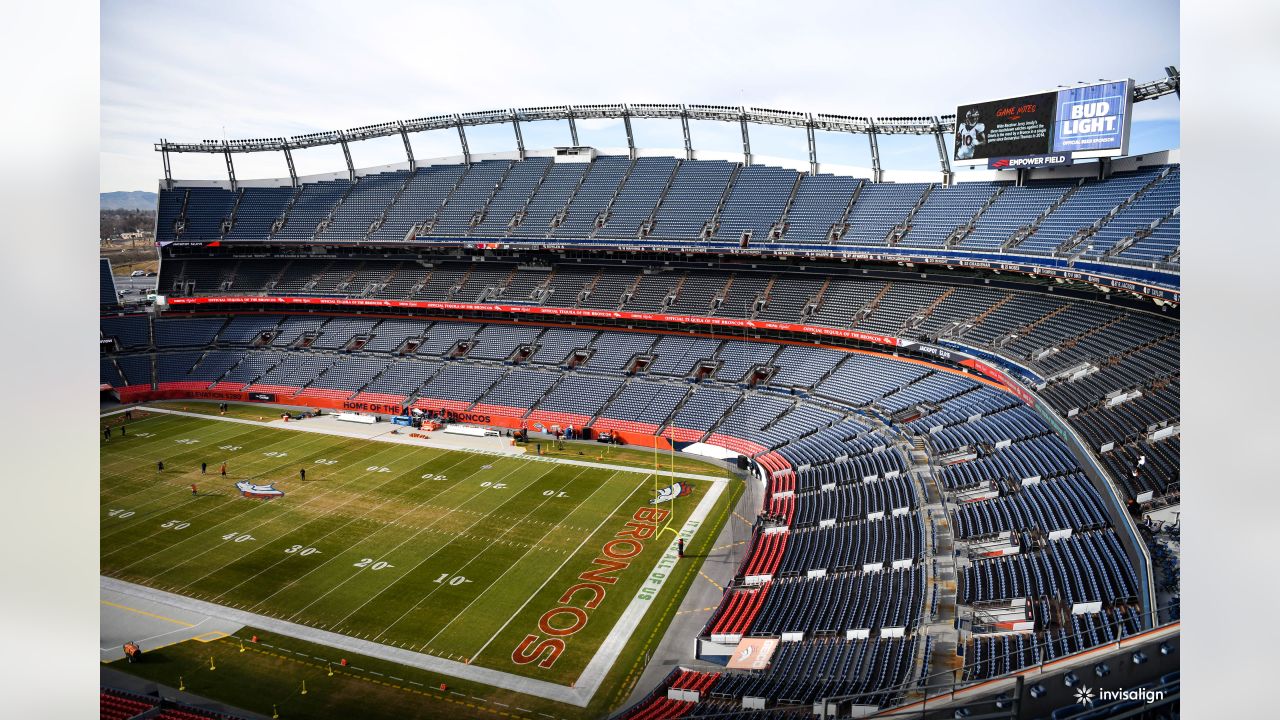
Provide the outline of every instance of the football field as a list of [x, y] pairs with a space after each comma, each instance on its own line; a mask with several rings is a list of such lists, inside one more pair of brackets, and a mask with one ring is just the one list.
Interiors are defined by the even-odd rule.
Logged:
[[[627, 607], [639, 598], [691, 513], [716, 483], [681, 480], [692, 491], [670, 503], [650, 504], [656, 492], [672, 482], [650, 470], [590, 467], [529, 458], [446, 450], [175, 415], [152, 414], [128, 423], [128, 434], [101, 444], [101, 566], [103, 575], [274, 618], [468, 664], [567, 685], [579, 677]], [[243, 497], [234, 485], [239, 481], [272, 486], [284, 495], [270, 500]], [[721, 493], [711, 517], [718, 517], [732, 493]], [[698, 534], [718, 532], [708, 524]], [[709, 465], [706, 474], [725, 474]]]

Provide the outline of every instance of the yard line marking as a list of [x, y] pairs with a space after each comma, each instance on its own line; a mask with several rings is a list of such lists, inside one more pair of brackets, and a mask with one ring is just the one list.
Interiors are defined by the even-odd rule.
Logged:
[[[654, 578], [660, 568], [674, 567], [677, 562], [675, 546], [673, 542], [666, 549], [646, 576], [641, 588], [623, 611], [577, 680], [575, 686], [589, 699], [600, 687], [608, 671], [619, 657], [627, 640], [634, 633], [640, 622], [650, 609], [650, 603], [642, 598], [646, 592], [655, 596], [665, 588], [668, 577]], [[728, 485], [718, 482], [706, 488], [705, 493], [679, 530], [677, 534], [689, 542], [701, 532], [705, 534], [710, 528], [704, 524], [710, 512]], [[677, 597], [673, 596], [669, 606], [674, 603]]]
[[[369, 604], [373, 600], [404, 579], [408, 577], [426, 562], [451, 545], [452, 540], [442, 545], [397, 577], [388, 585], [345, 616], [340, 622], [346, 620]], [[531, 487], [552, 471], [550, 466], [547, 471], [542, 473], [531, 479], [524, 489]], [[382, 637], [384, 633], [407, 615], [409, 611], [402, 615], [376, 635], [375, 640]], [[513, 492], [510, 498], [502, 502], [497, 509], [504, 507], [508, 504], [516, 501], [519, 497], [520, 492]], [[506, 479], [523, 468], [524, 463], [517, 463], [510, 472], [505, 473], [501, 478]], [[484, 521], [488, 517], [487, 513], [462, 531], [465, 533]], [[398, 545], [386, 554], [398, 549], [411, 540], [417, 537], [419, 533], [415, 534]], [[482, 489], [462, 504], [467, 503], [483, 494], [485, 489]], [[446, 515], [431, 523], [432, 528], [440, 520], [444, 519]], [[410, 610], [417, 607], [416, 603]]]
[[[260, 508], [268, 507], [267, 503], [263, 502], [252, 505], [245, 510], [234, 516], [215, 523], [210, 527], [183, 538], [167, 547], [152, 553], [117, 570], [117, 572], [123, 572], [129, 568], [153, 557], [162, 552], [168, 552], [179, 546], [196, 538], [201, 537], [211, 532], [218, 532], [215, 528], [222, 528], [229, 523], [233, 522], [242, 523], [246, 521], [246, 516]], [[334, 487], [325, 489], [294, 507], [298, 509], [305, 507], [311, 503], [352, 486], [371, 473], [366, 471]], [[166, 570], [155, 577], [159, 577], [180, 567], [187, 565], [192, 560], [200, 557], [222, 545], [212, 545], [203, 551], [188, 557], [178, 564], [170, 566]], [[248, 528], [247, 532], [252, 532], [276, 519], [269, 517]], [[192, 516], [192, 519], [198, 518], [221, 506], [215, 506], [210, 509]], [[358, 448], [338, 455], [337, 457], [344, 457], [364, 448]], [[116, 551], [133, 546], [130, 544], [102, 556], [104, 558]], [[151, 537], [156, 536], [165, 531], [161, 530], [154, 532]], [[332, 511], [321, 515], [318, 519], [329, 516]], [[382, 453], [378, 452], [368, 458], [379, 457]], [[181, 588], [190, 587], [190, 582]], [[269, 542], [279, 541], [278, 537]]]
[[[140, 543], [158, 536], [165, 530], [156, 530], [149, 534], [124, 545], [116, 548], [109, 552], [102, 555], [100, 559], [108, 557], [124, 549], [130, 548]], [[212, 505], [208, 508], [187, 518], [188, 521], [197, 519], [224, 506], [222, 503], [216, 505]], [[133, 523], [128, 526], [112, 532], [101, 537], [101, 540], [108, 540], [117, 535], [132, 529]], [[270, 448], [289, 443], [296, 438], [288, 438], [282, 437], [279, 442], [273, 442], [263, 447]], [[171, 509], [171, 505], [157, 511], [140, 517], [139, 520], [152, 519], [166, 510]], [[189, 535], [179, 541], [173, 545], [179, 544], [197, 535]], [[307, 441], [298, 446], [300, 448], [305, 447], [311, 443]], [[165, 499], [158, 496], [157, 501]], [[261, 474], [251, 477], [261, 477]], [[143, 559], [150, 559], [150, 555]], [[258, 507], [263, 505], [256, 505], [252, 507]], [[356, 452], [354, 448], [351, 452]]]
[[[522, 459], [532, 462], [573, 465], [623, 472], [651, 475], [652, 469], [640, 466], [615, 465], [609, 463], [553, 457], [462, 447], [458, 448], [437, 446], [388, 438], [388, 432], [373, 436], [369, 436], [310, 426], [287, 427], [273, 422], [264, 422], [178, 411], [155, 407], [147, 407], [148, 412], [185, 416], [214, 421], [246, 424], [279, 429], [387, 443], [406, 447], [435, 448], [493, 457]], [[662, 476], [722, 483], [728, 482], [731, 478], [678, 471], [663, 471]]]
[[[401, 499], [407, 494], [419, 488], [426, 481], [420, 478], [415, 480], [411, 478], [410, 485], [398, 494], [387, 498], [364, 514], [350, 519], [345, 523], [316, 538], [309, 540], [304, 544], [313, 546], [338, 531], [346, 528], [356, 521], [367, 519], [367, 515], [376, 511], [392, 501]], [[320, 563], [254, 605], [260, 605], [304, 578], [337, 560], [339, 556], [348, 552], [361, 543], [365, 542], [383, 528], [378, 528], [360, 538], [345, 548], [331, 555]], [[215, 597], [220, 598], [228, 592], [272, 569], [289, 559], [287, 555]], [[433, 497], [407, 510], [398, 517], [403, 517], [422, 508], [428, 501], [436, 499], [440, 493], [447, 492], [476, 473], [472, 473], [447, 488], [443, 489]], [[400, 473], [394, 479], [399, 480], [431, 462], [416, 464], [408, 473]], [[442, 469], [449, 470], [464, 462], [459, 460]], [[439, 453], [432, 460], [442, 458], [445, 453]]]
[[[345, 622], [371, 602], [399, 582], [411, 574], [426, 561], [434, 557], [442, 550], [452, 544], [452, 540], [435, 549], [432, 553], [421, 560], [415, 565], [399, 575], [388, 585], [372, 595], [356, 608], [334, 623], [336, 625]], [[296, 617], [300, 613], [326, 597], [331, 593], [349, 582], [361, 573], [354, 573], [341, 582], [328, 589], [324, 594], [308, 603], [289, 617]], [[423, 530], [419, 530], [398, 543], [392, 548], [382, 553], [384, 557], [398, 550], [422, 534]], [[489, 488], [483, 487], [461, 502], [462, 506], [468, 503], [484, 494]], [[500, 481], [508, 478], [523, 466], [517, 462], [510, 470], [500, 476]], [[427, 528], [431, 528], [453, 513], [446, 512], [430, 522]], [[520, 493], [512, 493], [512, 498], [503, 501], [499, 507], [513, 501]], [[483, 516], [467, 527], [467, 531], [484, 520]], [[530, 481], [530, 485], [542, 478], [546, 472]], [[382, 632], [374, 636], [374, 641], [382, 636]], [[480, 467], [480, 473], [489, 468]], [[474, 477], [478, 472], [467, 477]]]
[[621, 508], [625, 504], [642, 488], [648, 490], [647, 481], [651, 474], [640, 483], [617, 505], [613, 511], [606, 515], [591, 533], [586, 536], [583, 540], [571, 553], [567, 554], [563, 562], [544, 581], [507, 620], [471, 657], [473, 662], [507, 627], [547, 585], [600, 529], [607, 522], [614, 517]]
[[[475, 598], [460, 611], [434, 635], [425, 642], [429, 644], [435, 640], [449, 627], [461, 617], [484, 595], [491, 589], [531, 552], [535, 546], [555, 531], [555, 527], [546, 531], [539, 539], [517, 558], [510, 563], [505, 571], [477, 594]], [[618, 473], [612, 473], [609, 477], [596, 483], [596, 487], [592, 492], [577, 503], [566, 515], [571, 514], [581, 507], [601, 489], [614, 480]], [[479, 554], [472, 558], [454, 573], [460, 574], [473, 562], [485, 554], [483, 549]], [[585, 468], [571, 478], [560, 488], [561, 492], [585, 473]], [[543, 502], [529, 512], [526, 517], [542, 507], [553, 498], [544, 496]], [[429, 594], [418, 602], [419, 606], [438, 588], [433, 588]], [[511, 525], [504, 534], [519, 526]]]
[[[154, 463], [154, 453], [150, 456], [112, 451], [113, 457], [108, 457], [105, 465], [100, 465], [101, 475], [106, 478], [115, 478], [120, 476], [114, 474], [114, 467], [123, 464], [126, 459], [149, 466]], [[113, 498], [107, 498], [105, 502], [100, 503], [100, 507], [104, 509], [109, 505], [127, 502], [135, 496], [144, 493], [155, 493], [155, 482], [135, 481], [130, 478], [124, 481], [131, 484], [138, 482], [146, 483], [144, 487], [126, 495]], [[254, 430], [215, 438], [210, 442], [225, 443], [238, 442], [242, 437], [254, 435]], [[169, 473], [168, 477], [178, 481], [181, 485], [174, 484], [175, 489], [186, 484], [183, 480], [189, 472]], [[137, 510], [163, 498], [154, 498], [133, 509]], [[124, 531], [124, 528], [101, 536], [105, 539]], [[181, 453], [177, 457], [184, 458], [198, 451], [191, 450]], [[144, 515], [138, 518], [140, 520], [149, 517]]]

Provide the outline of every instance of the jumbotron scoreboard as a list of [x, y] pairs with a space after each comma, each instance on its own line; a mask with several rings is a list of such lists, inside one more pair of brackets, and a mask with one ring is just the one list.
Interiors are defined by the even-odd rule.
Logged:
[[998, 100], [962, 104], [956, 110], [954, 159], [957, 164], [979, 165], [984, 163], [992, 169], [1070, 165], [1075, 159], [1117, 156], [1127, 154], [1130, 134], [1133, 80], [1127, 79], [1089, 84]]

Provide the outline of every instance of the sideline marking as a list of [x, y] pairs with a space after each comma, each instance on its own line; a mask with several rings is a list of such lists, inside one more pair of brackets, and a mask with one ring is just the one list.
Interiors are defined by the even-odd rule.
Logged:
[[[212, 421], [244, 424], [273, 429], [329, 435], [410, 447], [427, 448], [501, 457], [526, 459], [532, 462], [542, 462], [589, 467], [649, 475], [653, 474], [652, 468], [648, 468], [534, 455], [523, 453], [512, 453], [472, 448], [410, 442], [400, 436], [386, 437], [391, 431], [378, 435], [370, 436], [311, 426], [288, 426], [271, 422], [266, 422], [172, 410], [144, 405], [139, 408], [150, 412], [189, 417]], [[667, 472], [661, 473], [665, 476], [719, 483], [726, 483], [735, 478], [682, 472]]]

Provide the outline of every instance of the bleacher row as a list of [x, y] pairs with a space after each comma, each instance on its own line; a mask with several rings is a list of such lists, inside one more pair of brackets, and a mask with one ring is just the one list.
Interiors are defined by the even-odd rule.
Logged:
[[1131, 606], [1123, 606], [1102, 612], [1071, 616], [1070, 625], [1029, 632], [1007, 632], [975, 635], [967, 646], [963, 680], [976, 680], [995, 677], [1043, 663], [1139, 632], [1142, 627], [1138, 619], [1137, 610]]
[[1128, 566], [1128, 562], [1112, 530], [1078, 533], [1064, 539], [1048, 542], [1046, 546], [1031, 551], [978, 560], [965, 569], [961, 586], [962, 603], [975, 603], [1049, 596], [1059, 598], [1070, 604], [1100, 602], [1109, 604], [1136, 599], [1137, 589], [1136, 575]]
[[[726, 699], [747, 696], [806, 703], [837, 691], [870, 693], [863, 700], [881, 704], [891, 701], [912, 678], [901, 668], [913, 668], [917, 629], [928, 601], [925, 567], [920, 562], [924, 541], [911, 473], [891, 429], [867, 417], [851, 417], [755, 457], [770, 472], [765, 520], [760, 522], [741, 572], [702, 631], [713, 641], [730, 643], [745, 636], [785, 638], [766, 673], [725, 673], [703, 697]], [[1100, 627], [1120, 616], [1127, 634], [1138, 627], [1130, 602], [1137, 596], [1137, 577], [1109, 527], [1100, 496], [1036, 415], [1022, 412], [991, 388], [938, 381], [939, 374], [920, 373], [904, 363], [881, 363], [887, 367], [866, 379], [880, 390], [872, 408], [892, 404], [892, 397], [910, 394], [933, 406], [929, 414], [899, 428], [910, 436], [929, 438], [929, 427], [948, 429], [972, 420], [971, 436], [955, 432], [946, 447], [962, 442], [983, 442], [989, 458], [1017, 457], [988, 469], [998, 492], [988, 500], [952, 505], [959, 538], [1014, 531], [1042, 538], [1056, 530], [1073, 530], [1071, 538], [1049, 542], [1040, 552], [982, 561], [962, 590], [974, 593], [973, 601], [1021, 597], [1061, 607], [1077, 602], [1102, 602], [1101, 610], [1071, 617], [1068, 626], [1044, 613], [1037, 632], [1074, 651], [1115, 636]], [[817, 647], [833, 647], [848, 643], [886, 651], [896, 645], [909, 648], [904, 662], [882, 655], [873, 672], [884, 684], [856, 684], [839, 664], [833, 673], [819, 658], [800, 660]], [[885, 497], [892, 492], [895, 499], [839, 513], [834, 497]], [[1021, 585], [997, 584], [995, 569], [1021, 562]], [[880, 532], [841, 538], [847, 527], [876, 527]], [[856, 461], [870, 457], [900, 459], [892, 464], [856, 466]], [[878, 571], [849, 567], [864, 559], [886, 561]], [[1017, 447], [1013, 439], [1040, 444], [1033, 453]], [[1064, 640], [1079, 628], [1093, 628], [1095, 634]], [[889, 569], [895, 560], [911, 560], [912, 567]], [[1023, 486], [1021, 482], [1030, 471], [1042, 480]], [[868, 515], [885, 511], [888, 518], [858, 521]], [[988, 672], [981, 667], [965, 670], [970, 677]], [[920, 673], [927, 672], [928, 658], [921, 658]], [[859, 639], [846, 639], [845, 633], [862, 633]], [[797, 478], [805, 478], [803, 489], [797, 493]]]
[[[620, 429], [651, 433], [677, 412], [678, 426], [701, 434], [738, 401], [738, 393], [707, 384], [699, 389], [698, 403], [687, 403], [689, 373], [700, 364], [712, 366], [707, 379], [737, 384], [754, 368], [776, 368], [769, 385], [802, 389], [822, 400], [859, 407], [877, 398], [879, 408], [892, 413], [926, 406], [926, 397], [949, 398], [965, 385], [961, 379], [908, 364], [885, 364], [873, 356], [822, 349], [687, 336], [608, 332], [607, 337], [591, 330], [390, 319], [253, 314], [247, 315], [150, 320], [145, 316], [103, 317], [102, 337], [114, 338], [121, 350], [160, 349], [155, 369], [140, 356], [120, 355], [102, 360], [102, 382], [117, 387], [167, 382], [222, 384], [219, 389], [305, 388], [306, 396], [346, 399], [358, 392], [403, 399], [417, 392], [462, 408], [474, 403], [501, 408], [529, 409], [545, 395], [541, 410], [591, 416], [601, 411]], [[1127, 382], [1144, 382], [1141, 375], [1118, 384], [1145, 395], [1109, 406], [1103, 391], [1114, 392], [1118, 381], [1106, 380], [1126, 363], [1108, 362], [1076, 382], [1053, 381], [1045, 397], [1062, 412], [1062, 389], [1081, 383], [1078, 391], [1094, 401], [1086, 409], [1063, 412], [1110, 466], [1141, 453], [1160, 459], [1141, 478], [1128, 478], [1131, 465], [1117, 467], [1132, 495], [1150, 489], [1163, 493], [1178, 485], [1176, 438], [1149, 441], [1149, 433], [1179, 421], [1176, 375], [1132, 388]], [[1065, 450], [1026, 408], [1005, 393], [981, 388], [973, 399], [979, 406], [962, 414], [931, 411], [906, 423], [912, 431], [926, 433], [936, 452], [973, 449], [977, 460], [944, 470], [944, 482], [953, 489], [980, 485], [999, 474], [1016, 470], [1022, 478], [1034, 477], [1028, 457], [1045, 456], [1038, 466], [1060, 475], [1071, 465]], [[836, 416], [814, 404], [794, 406], [791, 399], [756, 394], [737, 406], [731, 419], [752, 431], [768, 446], [818, 430], [811, 442], [823, 442]], [[827, 474], [905, 469], [901, 458], [869, 447], [847, 449], [847, 466], [806, 468], [796, 474], [801, 492], [828, 482]], [[569, 365], [579, 372], [623, 373], [636, 357], [650, 362], [633, 382], [559, 377], [557, 367]], [[1167, 338], [1132, 353], [1145, 355], [1157, 347], [1166, 353], [1153, 370], [1167, 369], [1176, 359], [1177, 331], [1159, 318], [1142, 318], [1163, 325]], [[447, 358], [457, 356], [496, 364], [474, 372], [448, 367]], [[995, 437], [1013, 442], [1013, 451], [991, 459], [987, 447]], [[516, 371], [501, 368], [523, 346], [533, 351]], [[296, 358], [289, 356], [298, 349], [328, 351]], [[606, 410], [605, 403], [621, 387], [621, 396]], [[1125, 341], [1145, 344], [1145, 334]], [[257, 348], [251, 353], [234, 352], [247, 345]], [[994, 434], [983, 429], [992, 424], [1000, 426]], [[1107, 442], [1117, 449], [1102, 453]]]
[[[654, 430], [739, 447], [759, 462], [769, 477], [765, 507], [778, 532], [759, 530], [737, 577], [704, 632], [737, 636], [800, 633], [803, 640], [783, 643], [766, 673], [722, 675], [707, 694], [722, 700], [754, 692], [809, 701], [828, 691], [875, 692], [904, 683], [915, 661], [917, 627], [927, 602], [924, 533], [904, 437], [936, 438], [942, 447], [977, 444], [984, 456], [946, 468], [981, 467], [973, 483], [996, 487], [1000, 496], [964, 510], [994, 527], [1043, 534], [1066, 528], [1076, 530], [1084, 555], [1070, 555], [1076, 538], [1051, 543], [1039, 565], [1020, 577], [1032, 590], [1061, 604], [1098, 596], [1109, 602], [1134, 596], [1136, 583], [1116, 545], [1093, 536], [1110, 538], [1093, 489], [1081, 483], [1079, 467], [1037, 416], [1021, 411], [1012, 396], [972, 379], [884, 356], [768, 343], [526, 326], [511, 334], [489, 329], [498, 325], [389, 319], [255, 314], [234, 316], [160, 319], [117, 317], [104, 319], [103, 331], [134, 352], [103, 355], [104, 382], [152, 383], [196, 382], [206, 387], [298, 393], [338, 390], [350, 397], [387, 397], [431, 406], [527, 408], [529, 418], [567, 417], [608, 428], [610, 419], [654, 418]], [[659, 351], [682, 359], [662, 367], [681, 373], [690, 354], [730, 365], [743, 352], [777, 367], [762, 386], [645, 372], [627, 374], [633, 357]], [[332, 349], [370, 335], [359, 351], [343, 352], [317, 345], [330, 328], [345, 341], [324, 343]], [[370, 351], [385, 322], [402, 352]], [[885, 425], [884, 416], [912, 406], [921, 416], [896, 427]], [[508, 352], [523, 343], [538, 349], [518, 364]], [[1034, 484], [1019, 490], [1028, 477], [1039, 477], [1043, 490]], [[850, 630], [866, 631], [866, 638], [844, 639]], [[762, 584], [745, 584], [748, 569]], [[671, 405], [669, 387], [681, 398]]]
[[161, 720], [238, 720], [238, 716], [191, 707], [171, 700], [162, 700], [156, 697], [141, 695], [122, 690], [102, 687], [100, 691], [100, 719], [105, 720], [125, 720], [142, 717]]
[[786, 704], [812, 703], [815, 698], [866, 693], [865, 704], [886, 705], [893, 696], [877, 690], [899, 686], [908, 678], [916, 652], [916, 638], [852, 639], [826, 637], [813, 640], [780, 644], [772, 659], [770, 672], [757, 674], [726, 673], [708, 690], [711, 698], [730, 698], [751, 697], [770, 698]]
[[[357, 294], [374, 287], [391, 288], [391, 284], [353, 287], [342, 279], [348, 276], [414, 276], [413, 284], [387, 293], [404, 297], [511, 300], [503, 289], [542, 283], [541, 303], [649, 310], [671, 309], [670, 297], [683, 311], [716, 316], [731, 306], [748, 309], [750, 318], [797, 320], [924, 339], [952, 339], [1013, 358], [1051, 378], [1045, 395], [1099, 450], [1110, 441], [1118, 447], [1143, 442], [1148, 434], [1178, 421], [1176, 376], [1179, 338], [1176, 321], [1159, 316], [1041, 294], [848, 277], [760, 275], [679, 270], [643, 276], [638, 270], [554, 266], [548, 271], [519, 270], [514, 265], [442, 264], [432, 269], [382, 260], [320, 262], [295, 260], [285, 266], [311, 265], [307, 272], [332, 279], [315, 287], [344, 287]], [[719, 378], [733, 381], [767, 359], [747, 352], [721, 353], [719, 358], [705, 352], [706, 338], [668, 337], [656, 344], [651, 372], [678, 375], [709, 359], [717, 364]], [[245, 267], [259, 262], [279, 268], [280, 261], [254, 260], [218, 263], [191, 260], [166, 262], [161, 283], [182, 287], [190, 275], [217, 275], [232, 293], [273, 293], [264, 271]], [[778, 362], [784, 373], [812, 376], [828, 371], [833, 361], [816, 350], [807, 354], [807, 363]], [[879, 369], [873, 364], [855, 373], [849, 363], [846, 372], [833, 375], [828, 386], [845, 393], [860, 391], [858, 380]], [[714, 291], [681, 306], [686, 290], [714, 276]], [[375, 333], [370, 349], [387, 351], [400, 337], [386, 331]], [[1176, 474], [1143, 481], [1157, 489], [1177, 484]], [[743, 350], [774, 352], [773, 346], [742, 342]], [[1146, 394], [1109, 406], [1109, 396]], [[806, 317], [785, 316], [799, 307], [813, 309]], [[575, 341], [568, 331], [542, 339]], [[322, 343], [338, 346], [344, 339], [331, 333]], [[556, 346], [544, 341], [538, 352], [555, 352]], [[895, 405], [908, 407], [914, 399], [904, 395]], [[275, 341], [286, 345], [294, 336], [286, 334]], [[612, 287], [610, 298], [594, 296]], [[249, 285], [237, 285], [244, 277], [254, 278]]]
[[[843, 275], [695, 271], [675, 269], [649, 274], [619, 266], [554, 265], [542, 271], [500, 263], [442, 263], [431, 268], [388, 260], [262, 260], [214, 261], [168, 260], [162, 269], [161, 287], [204, 295], [224, 293], [256, 295], [352, 295], [383, 299], [478, 301], [773, 320], [853, 329], [916, 340], [948, 340], [995, 352], [1022, 363], [1053, 380], [1052, 399], [1064, 409], [1086, 408], [1114, 392], [1135, 388], [1177, 370], [1178, 338], [1176, 319], [1053, 295], [913, 280], [909, 282]], [[659, 348], [657, 372], [685, 373], [701, 359], [695, 340], [687, 338]], [[298, 291], [267, 273], [285, 277], [292, 273], [312, 278]], [[787, 364], [788, 372], [819, 372], [819, 366]], [[721, 372], [745, 372], [749, 367], [721, 367]], [[346, 279], [358, 275], [374, 279], [355, 282]]]
[[[872, 183], [849, 177], [805, 173], [777, 167], [663, 157], [600, 156], [587, 163], [566, 163], [539, 156], [520, 160], [484, 160], [464, 165], [437, 165], [285, 187], [246, 187], [239, 190], [181, 187], [160, 191], [158, 240], [319, 242], [400, 241], [413, 237], [540, 238], [585, 241], [599, 239], [714, 240], [835, 244], [1016, 251], [1036, 255], [1070, 252], [1089, 258], [1176, 263], [1178, 246], [1179, 166], [1144, 167], [1103, 180], [1033, 181], [1022, 187], [997, 182], [963, 182], [950, 186], [932, 183]], [[1100, 220], [1104, 223], [1083, 239], [1078, 234]]]

